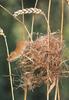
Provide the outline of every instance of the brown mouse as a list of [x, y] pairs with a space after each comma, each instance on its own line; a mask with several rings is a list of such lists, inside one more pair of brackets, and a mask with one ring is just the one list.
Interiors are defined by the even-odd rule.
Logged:
[[30, 42], [26, 41], [18, 41], [16, 45], [16, 47], [14, 51], [12, 51], [7, 59], [9, 62], [12, 62], [16, 60], [22, 55], [24, 50], [28, 44]]

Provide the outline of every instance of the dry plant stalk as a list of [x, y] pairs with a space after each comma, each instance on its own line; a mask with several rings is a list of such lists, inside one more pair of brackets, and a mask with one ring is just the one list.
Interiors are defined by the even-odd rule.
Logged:
[[[50, 26], [50, 14], [51, 4], [51, 0], [49, 0], [48, 11], [48, 24], [47, 28], [48, 38], [48, 52], [50, 49], [50, 31], [51, 33]], [[47, 100], [49, 100], [49, 92], [48, 94], [50, 83], [49, 85], [49, 81], [48, 80], [47, 87]], [[47, 75], [49, 78], [49, 68], [50, 66], [48, 62], [47, 71]], [[50, 57], [48, 53], [48, 61], [50, 61]]]
[[27, 86], [24, 91], [24, 100], [27, 100]]
[[[33, 13], [32, 20], [31, 31], [31, 36], [32, 37], [31, 40], [32, 38], [31, 42], [33, 39], [33, 35], [34, 23], [34, 15]], [[38, 1], [39, 0], [36, 0], [34, 8], [36, 8]]]
[[[11, 65], [9, 61], [8, 63], [9, 68], [9, 72], [10, 82], [11, 88], [12, 100], [14, 100], [14, 92], [13, 87], [12, 78]], [[5, 34], [4, 34], [2, 29], [0, 27], [0, 36], [1, 34], [4, 38], [6, 47], [7, 55], [9, 58], [9, 50], [6, 37]]]
[[55, 95], [54, 100], [57, 100], [57, 95], [58, 97], [57, 93], [58, 95], [58, 78], [56, 84]]

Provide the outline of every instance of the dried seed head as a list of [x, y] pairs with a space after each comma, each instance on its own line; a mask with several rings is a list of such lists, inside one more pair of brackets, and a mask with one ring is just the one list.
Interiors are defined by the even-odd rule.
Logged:
[[23, 14], [32, 14], [30, 13], [37, 14], [44, 14], [44, 13], [41, 9], [33, 8], [28, 8], [20, 10], [19, 10], [15, 12], [14, 12], [13, 16], [16, 17]]

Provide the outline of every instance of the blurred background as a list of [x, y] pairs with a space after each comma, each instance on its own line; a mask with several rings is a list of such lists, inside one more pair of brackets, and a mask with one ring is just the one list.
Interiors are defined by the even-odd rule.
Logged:
[[[18, 22], [11, 16], [5, 11], [0, 7], [0, 27], [4, 30], [5, 36], [6, 34], [9, 50], [10, 52], [14, 50], [16, 45], [16, 42], [20, 40], [24, 40], [28, 39], [26, 30], [25, 29], [23, 25], [22, 25]], [[4, 38], [0, 36], [0, 100], [12, 100], [11, 95], [10, 87], [9, 76], [6, 76], [9, 74], [8, 71], [7, 57], [5, 44], [4, 39]], [[60, 30], [61, 14], [61, 0], [52, 0], [51, 11], [50, 21], [50, 25], [52, 32], [54, 32]], [[69, 7], [65, 1], [64, 12], [64, 34], [63, 32], [65, 45], [66, 48], [64, 50], [64, 54], [63, 54], [65, 58], [69, 59]], [[39, 35], [42, 35], [47, 33], [47, 26], [45, 21], [43, 17], [44, 16], [35, 15], [34, 30], [34, 39], [37, 34], [38, 31]], [[33, 91], [29, 91], [28, 94], [27, 100], [46, 100], [46, 86], [42, 86], [36, 89], [32, 92]], [[20, 0], [0, 0], [0, 4], [10, 11], [12, 13], [20, 9], [22, 9], [22, 1]], [[60, 83], [60, 86], [61, 100], [69, 100], [69, 78], [64, 78], [66, 79], [62, 79]], [[50, 0], [38, 0], [37, 8], [39, 8], [43, 10], [46, 14], [47, 16], [48, 6], [48, 1]], [[16, 89], [15, 84], [14, 82], [14, 88], [15, 100], [23, 100], [24, 91], [21, 89]], [[31, 30], [32, 16], [32, 14], [30, 15], [25, 15], [25, 23], [30, 33]], [[35, 3], [35, 0], [23, 0], [24, 8], [27, 8], [34, 7]], [[15, 65], [15, 64], [12, 64], [12, 75], [16, 66]], [[50, 97], [51, 99], [49, 100], [53, 100], [53, 95], [54, 97], [53, 91]], [[19, 17], [21, 21], [22, 21], [22, 17]]]

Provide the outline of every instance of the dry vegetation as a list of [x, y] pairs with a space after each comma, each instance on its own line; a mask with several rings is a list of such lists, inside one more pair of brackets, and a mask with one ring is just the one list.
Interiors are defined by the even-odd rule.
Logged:
[[[64, 4], [64, 0], [62, 0], [62, 6], [61, 23], [61, 31], [58, 33], [61, 35], [57, 36], [57, 32], [51, 32], [49, 22], [50, 10], [51, 4], [51, 0], [49, 0], [48, 17], [47, 19], [47, 17], [41, 9], [37, 9], [35, 5], [35, 8], [30, 8], [19, 10], [15, 12], [12, 14], [6, 9], [2, 6], [0, 4], [0, 8], [1, 7], [11, 15], [18, 21], [23, 25], [28, 33], [29, 39], [28, 41], [23, 41], [19, 43], [21, 44], [17, 44], [16, 48], [9, 56], [9, 50], [8, 52], [7, 50], [8, 57], [7, 61], [8, 59], [9, 70], [10, 78], [12, 93], [13, 100], [14, 100], [13, 86], [12, 81], [11, 69], [10, 62], [18, 61], [17, 62], [17, 70], [20, 70], [21, 74], [20, 77], [20, 83], [18, 87], [20, 87], [24, 89], [25, 93], [24, 100], [26, 100], [27, 92], [27, 90], [31, 90], [35, 88], [40, 86], [43, 83], [47, 85], [47, 100], [49, 100], [49, 95], [55, 86], [55, 95], [54, 100], [57, 100], [57, 96], [58, 96], [58, 100], [60, 100], [59, 86], [58, 85], [60, 80], [64, 73], [69, 73], [64, 71], [62, 67], [63, 67], [62, 64], [66, 62], [64, 61], [62, 61], [62, 53], [64, 45], [63, 40], [63, 14]], [[32, 20], [32, 24], [31, 35], [30, 33], [27, 29], [27, 28], [24, 23], [21, 22], [17, 17], [17, 16], [27, 14], [31, 14], [31, 13], [35, 14], [39, 14], [43, 15], [47, 24], [48, 29], [47, 35], [42, 36], [38, 38], [34, 41], [33, 42], [32, 36], [33, 32], [34, 16], [33, 16]], [[2, 28], [0, 31], [0, 35], [5, 36], [3, 33]], [[37, 4], [37, 0], [36, 1], [36, 3], [34, 4]], [[5, 38], [4, 38], [5, 40], [7, 39]], [[8, 48], [6, 49], [8, 50]]]

